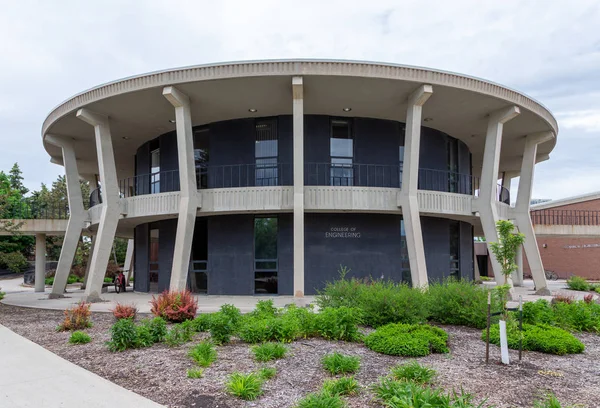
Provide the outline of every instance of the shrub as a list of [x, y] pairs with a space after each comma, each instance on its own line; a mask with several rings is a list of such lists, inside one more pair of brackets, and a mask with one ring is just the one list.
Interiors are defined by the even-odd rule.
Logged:
[[552, 300], [552, 304], [561, 303], [566, 303], [570, 304], [571, 303], [575, 300], [574, 297], [575, 296], [563, 294], [558, 293], [553, 296]]
[[592, 294], [587, 294], [589, 295], [585, 295], [583, 301], [586, 303], [592, 303], [594, 299], [594, 295]]
[[277, 314], [277, 309], [274, 305], [273, 300], [269, 299], [270, 300], [262, 300], [258, 301], [255, 310], [251, 314], [256, 316], [265, 317], [275, 317]]
[[258, 374], [254, 373], [244, 374], [239, 372], [235, 372], [230, 375], [226, 387], [228, 392], [233, 395], [244, 400], [254, 400], [262, 394], [262, 387], [263, 379]]
[[4, 297], [5, 296], [5, 292], [1, 292], [0, 290], [0, 299], [1, 301]]
[[58, 326], [57, 331], [77, 330], [81, 330], [93, 326], [90, 320], [91, 314], [90, 308], [92, 304], [81, 301], [75, 306], [71, 308], [67, 308], [64, 312], [65, 317], [63, 322]]
[[301, 308], [292, 304], [285, 307], [285, 315], [296, 320], [297, 320], [300, 330], [300, 337], [306, 338], [316, 336], [317, 332], [315, 326], [315, 321], [316, 315], [313, 310], [313, 306], [309, 304], [309, 307]]
[[594, 290], [599, 294], [600, 294], [600, 286], [596, 286]]
[[135, 347], [150, 347], [155, 343], [153, 334], [149, 326], [140, 324], [136, 326], [136, 336]]
[[391, 369], [391, 374], [394, 379], [400, 381], [407, 381], [419, 384], [426, 384], [430, 383], [436, 375], [436, 370], [421, 365], [415, 361], [412, 362], [396, 366]]
[[48, 277], [50, 278], [45, 278], [45, 285], [48, 286], [52, 286], [54, 282], [54, 277]]
[[365, 339], [365, 344], [369, 349], [383, 354], [412, 357], [420, 357], [428, 355], [432, 352], [441, 353], [449, 353], [447, 345], [448, 334], [442, 329], [437, 327], [427, 325], [389, 324], [380, 328], [368, 335]]
[[73, 275], [69, 275], [67, 279], [67, 284], [73, 284], [77, 282], [79, 278], [77, 276]]
[[572, 290], [581, 291], [588, 291], [590, 288], [590, 286], [586, 279], [578, 276], [571, 276], [566, 282], [568, 288]]
[[205, 332], [209, 330], [210, 326], [210, 322], [212, 315], [213, 314], [200, 314], [200, 315], [193, 319], [192, 322], [192, 326], [194, 331], [197, 332]]
[[[584, 351], [584, 345], [576, 338], [571, 334], [565, 330], [547, 325], [537, 325], [523, 324], [522, 343], [523, 350], [536, 351], [551, 354], [555, 354], [559, 355], [580, 353]], [[507, 329], [508, 347], [512, 349], [519, 349], [519, 339], [521, 335], [516, 324], [508, 324]], [[490, 332], [490, 343], [500, 345], [499, 325], [492, 325]], [[486, 341], [486, 331], [482, 331], [482, 340]]]
[[272, 367], [262, 367], [259, 371], [258, 373], [259, 377], [263, 379], [264, 380], [268, 380], [274, 377], [277, 373], [277, 372], [276, 368]]
[[323, 392], [327, 393], [331, 395], [353, 395], [358, 394], [359, 390], [359, 386], [357, 381], [352, 377], [343, 377], [335, 380], [331, 379], [325, 381], [323, 385]]
[[191, 292], [187, 290], [181, 291], [170, 291], [166, 290], [156, 298], [153, 296], [151, 302], [151, 311], [153, 315], [164, 318], [168, 321], [177, 323], [192, 319], [194, 318], [197, 310], [197, 301], [193, 296]]
[[15, 273], [19, 273], [29, 265], [26, 258], [22, 253], [18, 252], [11, 252], [9, 253], [0, 253], [0, 269], [6, 269], [10, 271]]
[[85, 344], [90, 342], [91, 341], [91, 337], [87, 334], [81, 331], [74, 331], [71, 335], [69, 341], [69, 343], [74, 344]]
[[191, 324], [185, 324], [186, 322], [182, 323], [176, 324], [171, 327], [171, 329], [167, 333], [164, 339], [164, 341], [168, 346], [173, 347], [183, 344], [192, 340], [193, 331]]
[[138, 310], [134, 305], [125, 305], [118, 303], [111, 311], [116, 320], [118, 320], [126, 318], [134, 320], [137, 314]]
[[525, 302], [523, 305], [523, 322], [530, 324], [555, 324], [554, 312], [551, 305], [547, 300], [543, 299], [539, 299], [534, 302]]
[[191, 349], [188, 354], [197, 364], [203, 367], [208, 367], [215, 361], [217, 357], [217, 353], [215, 349], [213, 344], [209, 341], [202, 341]]
[[237, 326], [241, 317], [241, 312], [238, 308], [233, 305], [229, 304], [225, 304], [220, 307], [220, 313], [221, 313], [226, 316], [230, 319], [234, 327], [238, 327]]
[[395, 381], [389, 378], [382, 378], [379, 383], [374, 386], [374, 391], [377, 399], [383, 402], [385, 406], [396, 408], [404, 407], [421, 408], [429, 407], [446, 408], [480, 408], [484, 406], [485, 401], [476, 405], [473, 401], [473, 395], [465, 392], [461, 389], [460, 393], [453, 391], [450, 393], [446, 393], [441, 389], [430, 388], [410, 382], [402, 381]]
[[242, 318], [238, 332], [238, 337], [243, 341], [247, 343], [254, 344], [264, 342], [270, 340], [270, 334], [271, 322], [276, 319], [272, 318], [262, 318], [249, 315]]
[[104, 279], [104, 283], [113, 283], [113, 279], [109, 277], [105, 277]]
[[322, 310], [315, 316], [314, 323], [315, 328], [319, 335], [326, 339], [332, 340], [358, 341], [361, 337], [358, 327], [359, 322], [361, 321], [360, 317], [361, 311], [356, 309], [343, 306], [338, 308], [326, 308]]
[[138, 346], [138, 339], [136, 326], [131, 319], [120, 319], [110, 328], [111, 340], [107, 343], [109, 350], [113, 352], [118, 351], [124, 351], [130, 348], [134, 348]]
[[323, 366], [330, 374], [334, 375], [339, 374], [354, 373], [358, 371], [360, 367], [360, 357], [346, 356], [336, 352], [323, 357], [321, 361]]
[[291, 342], [297, 339], [301, 335], [300, 321], [293, 315], [289, 314], [285, 314], [282, 316], [268, 319], [268, 324], [269, 332], [268, 340], [271, 340], [281, 342]]
[[333, 395], [327, 392], [319, 392], [317, 393], [311, 393], [302, 399], [297, 402], [296, 408], [342, 408], [346, 406], [342, 400], [339, 395]]
[[167, 325], [166, 321], [160, 317], [156, 317], [150, 320], [147, 319], [141, 322], [141, 326], [147, 327], [150, 334], [153, 342], [156, 343], [160, 342], [164, 340], [168, 332]]
[[283, 345], [279, 343], [265, 343], [258, 346], [252, 347], [252, 352], [256, 360], [260, 362], [265, 362], [278, 359], [284, 358], [287, 352], [287, 348]]
[[488, 290], [474, 284], [474, 283], [462, 280], [447, 280], [441, 283], [430, 284], [427, 295], [429, 314], [429, 319], [442, 324], [462, 325], [481, 329], [486, 327], [487, 323], [487, 304]]
[[193, 368], [187, 370], [187, 377], [190, 378], [195, 379], [202, 378], [204, 373], [204, 369], [200, 368]]
[[600, 332], [600, 305], [595, 303], [587, 303], [584, 301], [576, 301], [569, 303], [560, 302], [554, 304], [553, 308], [555, 325], [566, 330], [575, 331]]

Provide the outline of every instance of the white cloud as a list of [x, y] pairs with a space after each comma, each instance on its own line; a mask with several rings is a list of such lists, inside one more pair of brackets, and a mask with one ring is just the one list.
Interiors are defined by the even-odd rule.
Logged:
[[556, 114], [557, 117], [561, 126], [567, 129], [577, 129], [582, 130], [585, 132], [600, 132], [600, 109], [596, 110], [587, 110], [567, 112], [561, 112]]

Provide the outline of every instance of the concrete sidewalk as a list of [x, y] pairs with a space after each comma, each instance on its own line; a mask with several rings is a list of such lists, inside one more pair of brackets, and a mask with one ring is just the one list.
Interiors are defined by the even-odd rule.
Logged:
[[51, 408], [55, 407], [68, 408], [72, 407], [103, 408], [128, 407], [157, 408], [162, 406], [133, 392], [129, 391], [78, 366], [65, 360], [40, 346], [16, 334], [0, 324], [0, 407], [13, 408]]

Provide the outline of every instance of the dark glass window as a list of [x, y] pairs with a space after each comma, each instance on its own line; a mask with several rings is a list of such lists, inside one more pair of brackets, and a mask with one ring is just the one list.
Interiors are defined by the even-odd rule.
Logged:
[[149, 263], [149, 291], [154, 293], [158, 291], [159, 262], [159, 229], [150, 229], [150, 240]]
[[278, 219], [275, 217], [256, 217], [254, 221], [255, 279], [255, 288], [254, 292], [257, 294], [274, 294], [278, 293], [278, 251], [277, 247], [278, 225]]
[[156, 149], [150, 152], [151, 157], [150, 182], [151, 189], [151, 194], [158, 193], [160, 192], [160, 149]]
[[207, 293], [207, 284], [208, 279], [207, 275], [208, 269], [208, 227], [206, 218], [197, 218], [195, 223], [192, 250], [189, 279], [189, 285], [192, 292], [197, 293]]
[[345, 119], [331, 119], [331, 126], [330, 151], [331, 164], [330, 173], [330, 185], [337, 186], [354, 186], [353, 148], [353, 136], [351, 122]]
[[448, 191], [450, 192], [457, 193], [458, 191], [459, 176], [458, 171], [458, 140], [448, 136], [448, 141], [447, 145], [448, 149]]
[[460, 225], [458, 221], [450, 221], [449, 237], [450, 237], [450, 257], [449, 272], [451, 278], [460, 279]]
[[279, 184], [278, 175], [278, 144], [277, 121], [276, 119], [256, 121], [255, 163], [255, 174], [256, 186], [274, 186]]
[[196, 183], [198, 189], [204, 189], [208, 188], [208, 178], [207, 176], [209, 160], [209, 128], [202, 128], [194, 131], [194, 157], [196, 173]]
[[401, 219], [400, 224], [400, 241], [401, 245], [400, 256], [402, 278], [402, 282], [412, 285], [412, 279], [411, 275], [409, 259], [408, 254], [406, 234], [404, 221], [405, 220]]
[[403, 165], [404, 164], [405, 142], [405, 133], [406, 129], [404, 124], [400, 124], [399, 135], [399, 177], [398, 188], [402, 188]]

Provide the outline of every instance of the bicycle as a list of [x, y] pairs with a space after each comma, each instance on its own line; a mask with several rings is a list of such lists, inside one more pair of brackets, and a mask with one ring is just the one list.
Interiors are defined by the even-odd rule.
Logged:
[[545, 273], [546, 279], [551, 280], [556, 280], [558, 279], [558, 275], [554, 272], [553, 271], [545, 270]]
[[115, 289], [115, 291], [118, 295], [121, 291], [126, 292], [126, 282], [124, 274], [122, 270], [120, 270], [114, 279]]

